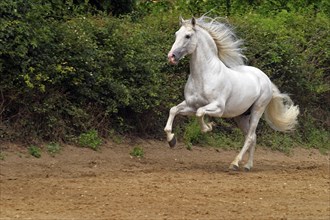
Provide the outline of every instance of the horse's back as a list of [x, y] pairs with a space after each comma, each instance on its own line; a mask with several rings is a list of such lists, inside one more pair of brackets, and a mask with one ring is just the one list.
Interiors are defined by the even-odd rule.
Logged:
[[257, 76], [259, 78], [264, 79], [270, 82], [269, 78], [264, 72], [257, 68], [252, 66], [243, 65], [239, 65], [241, 66], [237, 66], [230, 69], [240, 73], [241, 74], [251, 74]]
[[259, 85], [262, 92], [271, 91], [272, 89], [272, 83], [268, 76], [262, 71], [259, 69], [255, 67], [251, 66], [241, 65], [242, 66], [237, 66], [233, 68], [231, 68], [238, 76], [239, 77], [245, 80], [246, 79], [247, 80], [246, 83], [255, 83]]

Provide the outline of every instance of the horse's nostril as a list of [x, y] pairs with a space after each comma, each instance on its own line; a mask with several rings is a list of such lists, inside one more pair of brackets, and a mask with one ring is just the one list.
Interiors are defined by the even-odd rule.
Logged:
[[172, 53], [169, 53], [168, 56], [168, 58], [174, 58], [176, 56]]

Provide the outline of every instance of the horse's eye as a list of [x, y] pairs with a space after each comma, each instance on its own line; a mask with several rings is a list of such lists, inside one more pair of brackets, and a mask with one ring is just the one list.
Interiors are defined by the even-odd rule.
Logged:
[[190, 39], [191, 36], [190, 35], [186, 35], [185, 37], [186, 39]]

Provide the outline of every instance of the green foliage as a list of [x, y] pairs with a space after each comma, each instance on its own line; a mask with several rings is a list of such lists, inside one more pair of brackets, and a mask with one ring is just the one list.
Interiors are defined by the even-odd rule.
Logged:
[[[298, 94], [303, 89], [306, 95], [298, 97], [298, 102], [303, 102], [304, 106], [307, 102], [319, 102], [318, 98], [321, 98], [330, 91], [330, 87], [327, 78], [327, 68], [326, 64], [329, 59], [329, 50], [327, 49], [329, 45], [329, 39], [327, 26], [329, 26], [329, 20], [324, 18], [321, 14], [315, 17], [307, 16], [283, 11], [272, 17], [264, 17], [257, 14], [236, 18], [235, 23], [237, 23], [240, 31], [245, 38], [246, 45], [248, 49], [247, 54], [250, 65], [257, 66], [269, 75], [272, 80], [281, 88], [293, 94]], [[309, 24], [314, 22], [314, 26]], [[264, 45], [268, 45], [267, 49]], [[305, 97], [309, 97], [308, 101]]]
[[315, 128], [308, 134], [307, 141], [307, 146], [313, 148], [319, 149], [322, 153], [326, 153], [330, 151], [330, 147], [329, 144], [330, 140], [330, 136], [329, 132], [323, 129], [315, 129]]
[[189, 150], [191, 150], [191, 146], [194, 145], [211, 146], [216, 148], [231, 149], [237, 149], [241, 148], [244, 138], [239, 129], [231, 125], [231, 124], [220, 119], [215, 119], [217, 125], [213, 128], [212, 132], [202, 133], [200, 127], [198, 120], [194, 118], [188, 121], [188, 123], [184, 125], [184, 129], [183, 138], [186, 145]]
[[135, 157], [140, 158], [144, 157], [144, 152], [143, 148], [142, 148], [138, 146], [134, 147], [132, 151], [130, 153], [131, 156]]
[[40, 158], [41, 156], [41, 149], [39, 147], [35, 146], [30, 146], [28, 149], [29, 154], [37, 158]]
[[202, 133], [200, 128], [198, 120], [196, 118], [192, 118], [189, 123], [185, 126], [184, 131], [183, 138], [185, 143], [188, 147], [192, 145], [199, 144], [205, 144], [206, 140], [206, 135]]
[[[257, 1], [221, 0], [195, 1], [182, 0], [142, 1], [75, 1], [39, 0], [19, 1], [3, 0], [0, 4], [0, 116], [1, 123], [0, 137], [6, 140], [23, 140], [29, 142], [36, 138], [48, 141], [71, 141], [80, 134], [89, 134], [88, 139], [93, 139], [91, 131], [102, 137], [116, 137], [110, 132], [114, 130], [119, 134], [135, 134], [153, 136], [163, 136], [163, 129], [169, 108], [183, 100], [183, 88], [189, 71], [188, 59], [184, 59], [178, 66], [168, 66], [166, 59], [166, 55], [174, 40], [173, 35], [178, 28], [178, 18], [181, 13], [184, 17], [199, 16], [208, 12], [210, 16], [226, 16], [236, 29], [238, 36], [245, 40], [246, 53], [249, 65], [255, 66], [263, 70], [282, 91], [292, 94], [292, 99], [301, 107], [300, 127], [295, 135], [279, 135], [270, 132], [262, 122], [259, 127], [258, 143], [268, 145], [273, 148], [279, 145], [287, 149], [291, 140], [303, 145], [324, 149], [329, 126], [329, 95], [330, 91], [329, 72], [329, 26], [330, 1], [322, 0]], [[233, 128], [234, 124], [221, 121], [212, 134], [201, 134], [197, 121], [191, 120], [183, 132], [184, 140], [187, 144], [207, 144], [215, 146], [241, 146], [242, 134]], [[179, 118], [177, 122], [187, 122]], [[267, 139], [275, 140], [268, 144]]]
[[207, 139], [207, 143], [211, 146], [216, 148], [229, 149], [241, 149], [243, 145], [244, 141], [244, 136], [240, 130], [234, 125], [231, 125], [233, 124], [227, 122], [221, 121], [215, 129], [209, 135]]
[[55, 142], [53, 142], [49, 143], [46, 147], [46, 148], [48, 152], [51, 156], [55, 156], [55, 154], [59, 153], [61, 149], [61, 148], [60, 144], [59, 144]]
[[299, 146], [299, 143], [296, 138], [294, 133], [292, 134], [287, 134], [279, 132], [274, 131], [270, 129], [267, 129], [267, 132], [262, 132], [262, 135], [257, 136], [257, 141], [258, 145], [266, 146], [271, 149], [274, 150], [280, 151], [287, 154], [290, 154], [292, 149], [297, 146]]
[[[82, 16], [66, 17], [66, 20], [43, 19], [39, 17], [47, 16], [31, 5], [30, 16], [38, 17], [38, 24], [24, 22], [27, 18], [22, 18], [15, 20], [7, 19], [0, 34], [7, 43], [5, 48], [1, 48], [2, 63], [1, 85], [0, 90], [4, 97], [3, 116], [7, 124], [25, 132], [16, 135], [20, 137], [41, 137], [45, 139], [67, 139], [82, 131], [95, 127], [103, 134], [109, 133], [101, 128], [114, 127], [123, 132], [130, 131], [153, 130], [154, 122], [146, 119], [158, 118], [161, 113], [158, 107], [162, 102], [166, 103], [166, 97], [159, 96], [166, 83], [166, 77], [162, 72], [162, 68], [167, 64], [164, 54], [166, 44], [161, 44], [168, 36], [161, 34], [159, 21], [150, 20], [150, 25], [146, 28], [141, 24], [130, 22], [130, 17], [119, 19], [102, 16]], [[32, 125], [29, 121], [36, 122]]]
[[0, 160], [5, 160], [5, 156], [3, 152], [0, 151]]
[[80, 134], [78, 138], [78, 144], [83, 147], [91, 148], [93, 150], [97, 150], [102, 143], [102, 141], [100, 137], [98, 136], [98, 132], [95, 130], [90, 130], [85, 133]]
[[117, 134], [113, 129], [109, 131], [109, 136], [113, 142], [115, 142], [117, 144], [121, 144], [123, 142], [123, 138], [122, 136], [118, 134]]
[[330, 138], [330, 132], [326, 128], [315, 126], [319, 123], [315, 122], [315, 121], [317, 117], [310, 116], [312, 115], [310, 114], [306, 114], [308, 115], [304, 117], [305, 119], [301, 125], [301, 127], [303, 130], [299, 132], [300, 138], [300, 142], [303, 143], [306, 147], [319, 149], [322, 152], [329, 152], [330, 150], [330, 144], [329, 146]]

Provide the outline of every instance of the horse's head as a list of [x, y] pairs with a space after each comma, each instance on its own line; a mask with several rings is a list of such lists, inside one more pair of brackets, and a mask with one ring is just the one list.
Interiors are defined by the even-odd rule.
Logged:
[[195, 51], [197, 43], [196, 28], [195, 29], [196, 22], [195, 18], [190, 19], [192, 20], [185, 21], [181, 16], [180, 21], [181, 26], [180, 29], [174, 34], [176, 35], [176, 39], [168, 55], [169, 62], [172, 64], [177, 64], [181, 58], [183, 58], [185, 55], [193, 53]]

